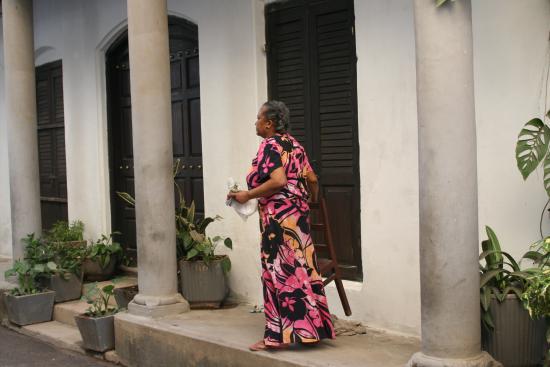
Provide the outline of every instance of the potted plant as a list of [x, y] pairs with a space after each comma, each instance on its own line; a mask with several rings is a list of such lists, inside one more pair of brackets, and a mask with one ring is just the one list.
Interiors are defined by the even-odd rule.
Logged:
[[101, 235], [101, 238], [94, 242], [87, 250], [86, 260], [84, 261], [83, 268], [85, 279], [93, 281], [102, 281], [111, 278], [114, 273], [118, 259], [118, 257], [122, 255], [122, 248], [119, 243], [113, 241], [112, 234], [108, 235]]
[[545, 362], [544, 366], [550, 366], [550, 323], [549, 325], [550, 310], [550, 237], [546, 237], [532, 245], [533, 250], [528, 253], [529, 257], [538, 267], [529, 278], [529, 284], [522, 296], [523, 302], [531, 317], [535, 319], [546, 319], [546, 345]]
[[23, 241], [26, 243], [25, 252], [25, 259], [32, 264], [55, 263], [56, 269], [42, 275], [39, 280], [41, 287], [55, 291], [55, 302], [62, 302], [72, 300], [79, 299], [81, 295], [82, 283], [82, 273], [81, 269], [85, 251], [85, 243], [77, 245], [73, 242], [70, 246], [58, 241], [52, 242], [39, 238], [35, 238], [34, 235], [30, 235]]
[[182, 198], [176, 214], [177, 247], [178, 267], [180, 275], [181, 292], [193, 308], [219, 308], [228, 293], [226, 274], [231, 270], [231, 263], [228, 255], [215, 255], [215, 249], [221, 241], [227, 248], [232, 249], [232, 239], [218, 236], [211, 238], [207, 236], [205, 232], [208, 225], [221, 217], [217, 216], [213, 218], [207, 217], [203, 219], [195, 218], [195, 206], [193, 202], [190, 207], [186, 207]]
[[[501, 250], [500, 244], [496, 235], [488, 225], [486, 229], [488, 239], [482, 242], [483, 251], [480, 256], [480, 292], [482, 323], [482, 348], [507, 367], [520, 367], [538, 366], [544, 353], [545, 341], [544, 335], [545, 329], [545, 323], [542, 319], [535, 320], [531, 318], [528, 312], [523, 306], [521, 300], [530, 283], [529, 278], [537, 269], [521, 269], [517, 261], [509, 254]], [[532, 258], [532, 252], [528, 252], [523, 258]]]
[[83, 247], [86, 245], [86, 242], [83, 238], [84, 230], [84, 224], [81, 220], [77, 220], [70, 223], [63, 221], [59, 221], [54, 224], [50, 230], [46, 233], [45, 237], [45, 241], [53, 243], [58, 247], [62, 246]]
[[119, 310], [115, 307], [110, 307], [109, 300], [113, 295], [114, 285], [110, 284], [99, 289], [96, 284], [85, 297], [90, 306], [84, 314], [75, 316], [75, 320], [83, 341], [83, 348], [99, 352], [104, 352], [114, 348], [114, 316]]
[[119, 287], [114, 289], [114, 295], [117, 305], [119, 309], [127, 309], [128, 305], [138, 293], [139, 292], [137, 284], [131, 286], [123, 287]]
[[18, 286], [4, 295], [6, 309], [8, 318], [11, 322], [20, 326], [49, 321], [52, 319], [55, 292], [50, 290], [40, 288], [38, 282], [38, 278], [47, 272], [54, 271], [56, 267], [55, 263], [49, 262], [46, 264], [32, 264], [24, 260], [16, 260], [13, 267], [5, 272], [6, 277], [16, 275], [18, 280]]
[[[181, 292], [190, 304], [191, 308], [219, 308], [228, 293], [226, 274], [231, 270], [231, 263], [228, 255], [215, 255], [215, 248], [222, 241], [227, 248], [232, 249], [232, 239], [218, 236], [211, 238], [206, 236], [205, 232], [208, 225], [221, 218], [220, 216], [203, 218], [196, 218], [194, 201], [187, 208], [181, 189], [174, 180], [175, 188], [178, 194], [179, 204], [175, 210], [177, 258]], [[135, 207], [135, 200], [130, 194], [123, 192], [117, 192], [118, 196], [129, 204]], [[180, 161], [176, 160], [173, 171], [173, 177], [177, 176], [180, 169]]]

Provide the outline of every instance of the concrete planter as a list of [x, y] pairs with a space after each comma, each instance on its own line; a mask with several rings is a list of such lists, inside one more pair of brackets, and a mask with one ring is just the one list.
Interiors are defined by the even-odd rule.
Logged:
[[202, 261], [194, 261], [180, 260], [178, 263], [180, 274], [180, 280], [181, 292], [190, 304], [191, 308], [219, 308], [228, 293], [227, 281], [221, 265], [221, 259], [215, 259], [208, 266]]
[[132, 301], [136, 294], [138, 294], [138, 287], [139, 286], [135, 285], [133, 286], [123, 287], [114, 289], [114, 294], [115, 298], [118, 308], [122, 309], [123, 308], [127, 308], [130, 301]]
[[20, 326], [44, 322], [51, 321], [53, 312], [53, 307], [55, 296], [55, 291], [47, 291], [45, 292], [36, 294], [20, 296], [16, 296], [6, 293], [4, 297], [6, 309], [9, 321]]
[[102, 268], [99, 262], [94, 260], [86, 259], [83, 264], [83, 271], [85, 279], [91, 281], [104, 281], [110, 279], [114, 274], [117, 261], [117, 256], [112, 256], [110, 261], [105, 268]]
[[55, 291], [55, 301], [56, 303], [79, 299], [81, 297], [82, 285], [82, 275], [78, 276], [72, 273], [68, 273], [63, 276], [57, 274], [50, 277], [42, 280], [41, 283], [45, 288]]
[[94, 318], [84, 315], [78, 315], [74, 317], [82, 338], [84, 348], [87, 349], [99, 352], [104, 352], [108, 350], [114, 349], [115, 344], [114, 331], [114, 315]]
[[482, 329], [482, 348], [497, 360], [507, 367], [533, 367], [541, 365], [544, 358], [546, 343], [545, 337], [546, 327], [546, 322], [543, 320], [532, 320], [519, 299], [514, 295], [508, 295], [502, 303], [493, 298], [490, 308], [495, 327], [492, 332]]

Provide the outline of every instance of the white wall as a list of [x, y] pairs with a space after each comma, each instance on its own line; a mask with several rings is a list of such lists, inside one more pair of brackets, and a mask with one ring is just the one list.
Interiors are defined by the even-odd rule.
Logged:
[[[544, 102], [546, 91], [546, 79], [549, 63], [550, 2], [546, 0], [517, 1], [513, 0], [473, 1], [475, 90], [478, 143], [479, 219], [481, 240], [486, 238], [484, 226], [489, 225], [494, 229], [504, 249], [518, 258], [527, 251], [529, 244], [538, 239], [540, 214], [547, 199], [542, 182], [542, 171], [534, 172], [525, 183], [516, 166], [515, 145], [518, 134], [525, 122], [532, 118], [544, 116]], [[550, 235], [550, 218], [547, 212], [544, 217], [544, 233]]]

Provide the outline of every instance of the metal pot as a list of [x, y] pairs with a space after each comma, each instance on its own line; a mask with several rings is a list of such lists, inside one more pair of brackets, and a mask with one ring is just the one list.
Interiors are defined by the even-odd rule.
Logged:
[[114, 275], [117, 260], [117, 256], [111, 256], [110, 261], [105, 268], [101, 267], [100, 263], [94, 260], [86, 259], [83, 264], [83, 271], [85, 279], [91, 281], [104, 281], [110, 279]]
[[63, 275], [57, 274], [45, 279], [41, 280], [41, 284], [46, 288], [55, 291], [55, 301], [56, 303], [79, 299], [81, 297], [82, 287], [82, 273], [79, 277], [73, 273], [67, 273]]
[[132, 301], [136, 294], [138, 294], [138, 287], [139, 286], [135, 285], [133, 286], [123, 287], [114, 289], [114, 294], [115, 298], [118, 308], [127, 308], [130, 301]]
[[21, 326], [43, 322], [51, 321], [53, 312], [53, 307], [55, 296], [55, 291], [46, 291], [44, 292], [35, 294], [20, 296], [15, 296], [5, 292], [4, 296], [6, 309], [8, 315], [8, 319], [13, 323]]
[[532, 320], [529, 315], [528, 311], [524, 308], [521, 302], [516, 295], [512, 294], [507, 296], [502, 303], [493, 297], [490, 307], [491, 315], [495, 326], [493, 331], [489, 331], [482, 327], [482, 347], [497, 360], [507, 367], [534, 367], [539, 366], [544, 359], [546, 347], [545, 333], [546, 331], [546, 323], [543, 319], [537, 320]]
[[99, 352], [104, 352], [108, 350], [114, 349], [115, 344], [114, 329], [114, 315], [99, 317], [90, 317], [82, 314], [75, 316], [75, 320], [81, 335], [83, 342], [83, 348]]
[[178, 263], [180, 274], [180, 280], [181, 292], [190, 304], [191, 308], [219, 308], [227, 295], [229, 290], [227, 284], [226, 276], [222, 268], [221, 263], [223, 256], [207, 264], [200, 260], [194, 261], [180, 260]]

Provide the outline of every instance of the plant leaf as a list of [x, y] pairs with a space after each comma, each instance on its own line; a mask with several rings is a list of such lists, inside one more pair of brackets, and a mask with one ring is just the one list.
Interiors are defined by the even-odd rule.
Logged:
[[207, 226], [213, 222], [214, 222], [214, 219], [209, 217], [208, 217], [201, 221], [201, 222], [198, 227], [198, 232], [201, 233], [205, 233]]
[[483, 310], [488, 311], [489, 309], [491, 298], [491, 291], [488, 287], [485, 287], [481, 288], [481, 295], [480, 293], [481, 299], [481, 303]]
[[490, 280], [496, 277], [500, 274], [507, 271], [500, 269], [493, 269], [481, 275], [480, 282], [480, 287], [482, 287], [486, 285]]
[[232, 245], [232, 241], [229, 237], [224, 240], [224, 244], [227, 248], [232, 249], [233, 243]]
[[519, 134], [516, 146], [516, 159], [518, 168], [523, 176], [524, 180], [535, 170], [538, 165], [544, 158], [547, 152], [550, 138], [550, 129], [544, 124], [542, 120], [538, 118], [534, 118], [526, 123]]
[[231, 262], [229, 258], [229, 257], [226, 256], [222, 259], [221, 264], [223, 272], [227, 274], [231, 269]]
[[197, 249], [193, 248], [187, 252], [186, 260], [190, 260], [197, 255], [198, 255], [199, 251]]

